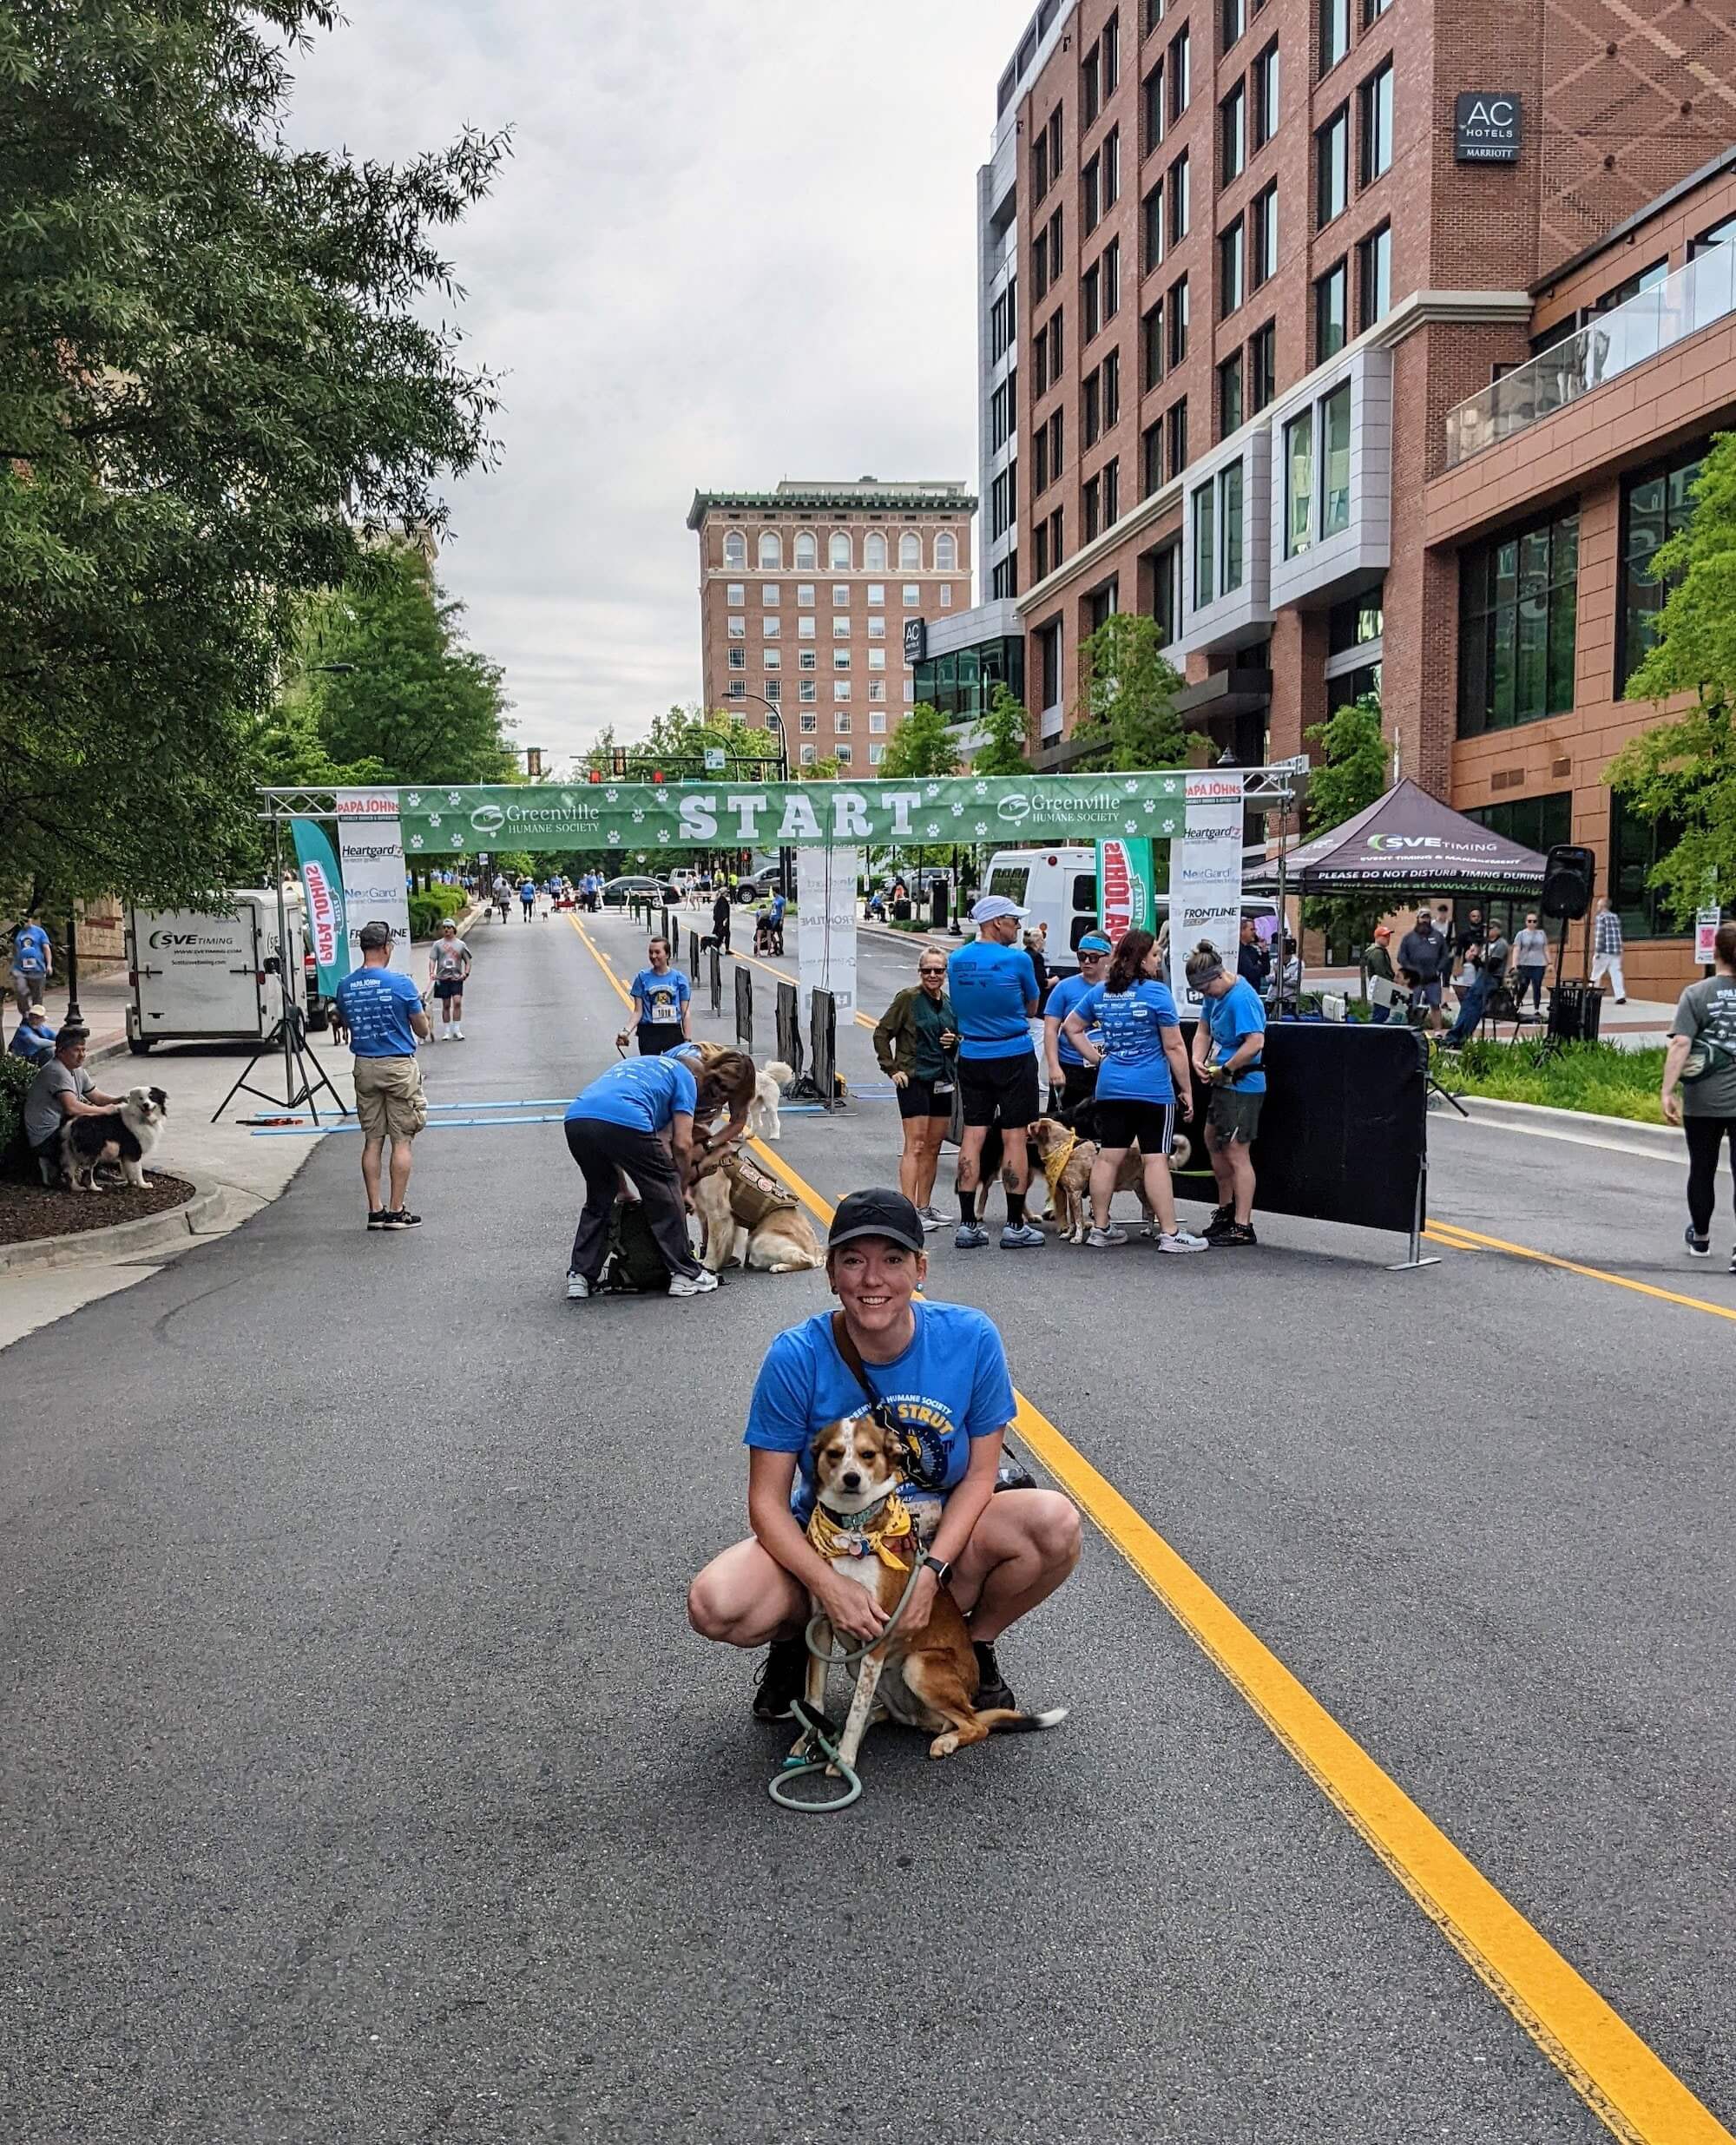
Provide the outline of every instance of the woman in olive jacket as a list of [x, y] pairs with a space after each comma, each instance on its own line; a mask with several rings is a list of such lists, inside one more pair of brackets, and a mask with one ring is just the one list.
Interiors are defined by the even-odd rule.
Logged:
[[899, 1188], [918, 1209], [926, 1232], [943, 1227], [948, 1221], [930, 1203], [941, 1148], [952, 1114], [955, 1081], [954, 1057], [957, 1042], [956, 1017], [946, 990], [946, 956], [937, 949], [924, 949], [919, 957], [917, 985], [898, 991], [873, 1031], [873, 1044], [879, 1067], [891, 1080], [898, 1095], [904, 1141], [899, 1165]]

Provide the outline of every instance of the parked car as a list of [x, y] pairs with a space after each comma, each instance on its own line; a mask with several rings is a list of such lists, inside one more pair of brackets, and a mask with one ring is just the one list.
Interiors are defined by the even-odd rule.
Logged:
[[743, 905], [767, 899], [778, 890], [779, 879], [777, 870], [773, 869], [741, 878], [733, 890], [733, 898], [737, 903]]
[[679, 891], [673, 884], [646, 874], [621, 875], [605, 883], [602, 892], [604, 907], [622, 908], [636, 898], [669, 905], [676, 905], [681, 898]]

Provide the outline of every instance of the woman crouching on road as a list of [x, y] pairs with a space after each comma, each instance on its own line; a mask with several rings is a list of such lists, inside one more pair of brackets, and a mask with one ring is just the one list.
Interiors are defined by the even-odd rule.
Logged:
[[595, 1292], [607, 1252], [610, 1218], [623, 1173], [631, 1179], [670, 1275], [670, 1296], [691, 1297], [716, 1288], [716, 1277], [705, 1270], [692, 1252], [686, 1224], [685, 1193], [696, 1161], [695, 1119], [707, 1125], [727, 1107], [738, 1109], [744, 1122], [753, 1092], [756, 1069], [743, 1052], [724, 1051], [698, 1077], [682, 1053], [621, 1060], [575, 1097], [564, 1117], [569, 1150], [584, 1176], [587, 1196], [575, 1232], [567, 1278], [569, 1300], [585, 1300]]
[[890, 1076], [898, 1093], [904, 1143], [898, 1170], [900, 1191], [917, 1207], [925, 1232], [941, 1228], [948, 1220], [931, 1203], [942, 1144], [951, 1118], [956, 1087], [957, 1022], [948, 993], [946, 955], [930, 949], [919, 957], [917, 985], [898, 991], [873, 1031], [873, 1046], [881, 1070]]
[[847, 1645], [872, 1641], [887, 1620], [874, 1596], [817, 1554], [804, 1531], [813, 1508], [812, 1445], [819, 1431], [887, 1394], [911, 1452], [899, 1496], [912, 1511], [925, 1567], [899, 1620], [906, 1633], [925, 1626], [938, 1588], [947, 1586], [969, 1623], [979, 1670], [978, 1708], [1013, 1706], [994, 1650], [1001, 1634], [1061, 1586], [1078, 1560], [1081, 1527], [1075, 1507], [1058, 1492], [1029, 1487], [994, 1493], [1004, 1435], [1016, 1408], [1001, 1336], [985, 1313], [969, 1306], [915, 1298], [928, 1269], [920, 1218], [909, 1198], [888, 1188], [852, 1193], [838, 1206], [828, 1235], [826, 1273], [841, 1310], [816, 1315], [774, 1339], [755, 1383], [744, 1440], [749, 1449], [747, 1503], [752, 1536], [726, 1550], [699, 1573], [688, 1591], [688, 1619], [702, 1636], [746, 1649], [769, 1644], [753, 1710], [760, 1720], [783, 1720], [804, 1688], [808, 1657], [804, 1635], [812, 1601]]
[[1094, 1106], [1095, 1128], [1101, 1143], [1089, 1178], [1093, 1221], [1087, 1244], [1097, 1249], [1127, 1242], [1126, 1233], [1110, 1221], [1110, 1204], [1116, 1177], [1129, 1148], [1137, 1142], [1142, 1159], [1145, 1200], [1159, 1219], [1159, 1251], [1168, 1253], [1204, 1252], [1207, 1240], [1179, 1228], [1168, 1163], [1177, 1108], [1185, 1120], [1192, 1117], [1191, 1076], [1174, 1001], [1167, 987], [1157, 979], [1157, 943], [1150, 932], [1134, 929], [1121, 937], [1112, 956], [1107, 979], [1081, 997], [1066, 1017], [1063, 1030], [1087, 1063], [1100, 1066]]

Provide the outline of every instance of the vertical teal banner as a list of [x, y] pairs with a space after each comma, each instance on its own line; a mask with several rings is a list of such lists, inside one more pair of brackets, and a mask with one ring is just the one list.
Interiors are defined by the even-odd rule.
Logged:
[[1156, 924], [1153, 845], [1150, 839], [1113, 838], [1097, 843], [1100, 920], [1111, 942], [1118, 942], [1128, 930], [1137, 928], [1155, 931]]
[[331, 999], [351, 964], [341, 873], [329, 836], [319, 822], [295, 817], [291, 824], [304, 893], [310, 946], [317, 964], [319, 996]]

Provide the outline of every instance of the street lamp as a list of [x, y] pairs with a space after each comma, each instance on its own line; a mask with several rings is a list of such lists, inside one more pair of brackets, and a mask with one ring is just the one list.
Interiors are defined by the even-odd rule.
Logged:
[[[753, 700], [766, 708], [767, 714], [767, 729], [775, 733], [779, 747], [779, 780], [786, 784], [790, 780], [787, 739], [784, 716], [780, 706], [760, 694], [744, 690], [736, 696]], [[790, 850], [779, 847], [778, 866], [779, 891], [786, 903], [790, 898]]]

